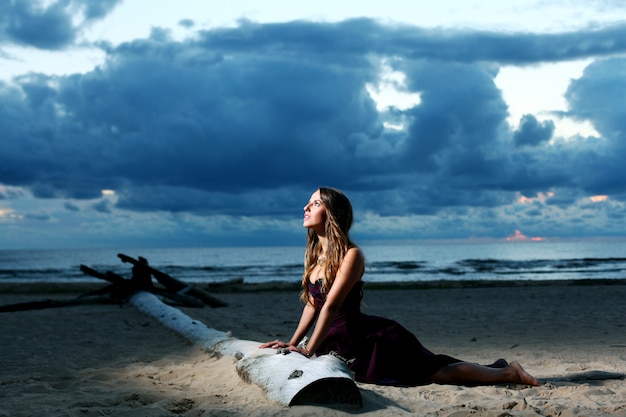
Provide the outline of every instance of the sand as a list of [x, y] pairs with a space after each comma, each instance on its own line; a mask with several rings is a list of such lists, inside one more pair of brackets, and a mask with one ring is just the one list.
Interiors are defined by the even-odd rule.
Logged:
[[[93, 304], [0, 314], [0, 416], [355, 416], [626, 416], [626, 285], [576, 285], [553, 283], [549, 285], [527, 285], [506, 287], [415, 289], [366, 289], [364, 311], [398, 320], [417, 335], [430, 350], [485, 364], [501, 357], [517, 361], [544, 383], [539, 387], [508, 385], [465, 387], [435, 384], [405, 388], [359, 384], [364, 403], [362, 410], [311, 405], [287, 407], [269, 401], [260, 387], [240, 380], [231, 357], [214, 358], [128, 304], [120, 305]], [[214, 328], [231, 332], [235, 337], [246, 340], [265, 341], [277, 338], [288, 339], [295, 327], [301, 310], [296, 290], [275, 290], [215, 293], [230, 306], [223, 308], [181, 308], [186, 314]], [[24, 291], [1, 287], [0, 305], [37, 300], [73, 298], [74, 293], [51, 293], [48, 287], [34, 285]]]

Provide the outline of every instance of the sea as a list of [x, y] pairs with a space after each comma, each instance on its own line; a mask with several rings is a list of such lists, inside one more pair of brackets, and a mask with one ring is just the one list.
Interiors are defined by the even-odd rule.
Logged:
[[[626, 279], [626, 239], [609, 240], [494, 242], [424, 242], [361, 244], [367, 260], [365, 280], [369, 282], [415, 282], [449, 280], [537, 280]], [[155, 268], [185, 282], [197, 284], [220, 283], [238, 280], [245, 283], [300, 282], [303, 266], [303, 246], [293, 247], [241, 247], [118, 249], [0, 250], [0, 283], [52, 282], [57, 283], [90, 282], [103, 281], [81, 272], [81, 264], [103, 273], [110, 271], [125, 277], [131, 277], [131, 265], [120, 260], [118, 254], [122, 253], [134, 258], [143, 257]]]

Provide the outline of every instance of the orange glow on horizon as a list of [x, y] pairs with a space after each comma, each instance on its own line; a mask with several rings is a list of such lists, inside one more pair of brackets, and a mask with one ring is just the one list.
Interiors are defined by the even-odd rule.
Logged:
[[513, 236], [509, 236], [505, 239], [508, 241], [529, 241], [527, 240], [534, 241], [542, 241], [546, 239], [543, 237], [529, 237], [525, 235], [519, 230], [515, 230], [514, 234]]
[[537, 193], [536, 197], [527, 197], [521, 194], [517, 201], [522, 204], [527, 204], [531, 203], [535, 201], [539, 201], [544, 204], [545, 204], [546, 200], [550, 198], [554, 197], [554, 192], [550, 191], [551, 192], [543, 193], [541, 192]]
[[592, 202], [603, 202], [608, 200], [608, 196], [606, 195], [597, 195], [589, 197]]
[[13, 219], [21, 220], [25, 217], [22, 215], [16, 214], [14, 210], [9, 208], [0, 208], [0, 220], [10, 219], [15, 220]]
[[517, 241], [526, 240], [529, 238], [523, 234], [520, 230], [515, 230], [514, 235], [506, 238], [507, 241]]

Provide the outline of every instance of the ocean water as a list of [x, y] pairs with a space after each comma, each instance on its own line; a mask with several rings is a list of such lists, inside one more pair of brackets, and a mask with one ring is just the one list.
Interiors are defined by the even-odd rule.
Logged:
[[[374, 245], [361, 245], [367, 259], [366, 280], [372, 282], [453, 280], [509, 280], [618, 279], [626, 278], [626, 239], [607, 241], [460, 243], [418, 243]], [[82, 273], [79, 266], [83, 264], [101, 272], [111, 271], [126, 277], [131, 276], [131, 264], [122, 263], [116, 254], [123, 253], [135, 258], [141, 256], [149, 260], [150, 265], [181, 280], [191, 283], [215, 283], [241, 278], [248, 283], [279, 282], [299, 282], [302, 273], [303, 247], [238, 247], [234, 248], [112, 249], [44, 250], [0, 250], [0, 282], [92, 282], [100, 280]]]

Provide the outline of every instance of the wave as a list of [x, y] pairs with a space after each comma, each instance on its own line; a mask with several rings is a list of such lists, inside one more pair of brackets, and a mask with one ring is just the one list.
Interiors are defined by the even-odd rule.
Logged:
[[498, 275], [508, 275], [520, 272], [528, 273], [547, 274], [561, 274], [565, 272], [575, 273], [574, 272], [586, 273], [615, 272], [624, 271], [626, 267], [626, 258], [618, 258], [610, 257], [608, 258], [553, 259], [521, 260], [469, 259], [458, 262], [459, 267], [472, 273], [488, 273]]
[[[399, 260], [374, 261], [367, 264], [366, 279], [373, 282], [392, 281], [426, 281], [446, 279], [481, 280], [520, 279], [542, 280], [543, 279], [624, 278], [626, 274], [626, 258], [611, 257], [601, 258], [586, 258], [518, 260], [496, 259], [466, 259], [438, 265], [425, 261]], [[216, 283], [239, 279], [252, 283], [258, 283], [275, 281], [290, 282], [297, 282], [301, 279], [302, 263], [255, 263], [234, 265], [172, 264], [160, 265], [152, 264], [155, 268], [184, 281], [198, 283]], [[38, 281], [61, 282], [89, 282], [96, 279], [85, 275], [80, 270], [80, 265], [69, 265], [61, 267], [12, 267], [5, 265], [0, 271], [0, 282], [29, 282]], [[130, 279], [131, 267], [126, 264], [112, 264], [87, 265], [101, 272], [110, 271]]]

